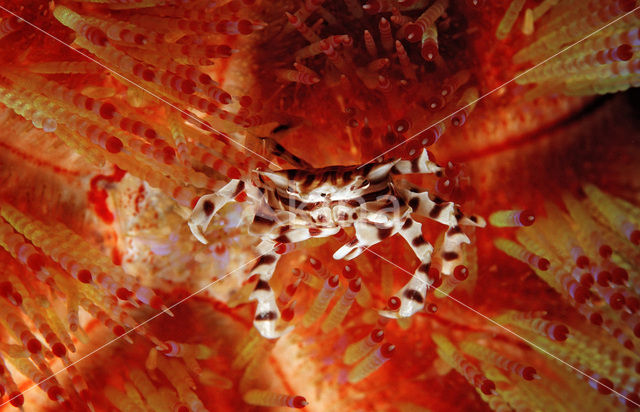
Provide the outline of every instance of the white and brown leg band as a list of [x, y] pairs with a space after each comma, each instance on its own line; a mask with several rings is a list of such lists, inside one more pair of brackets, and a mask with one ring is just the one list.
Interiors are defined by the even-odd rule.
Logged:
[[447, 202], [437, 197], [432, 200], [427, 191], [418, 191], [414, 188], [410, 189], [399, 189], [406, 200], [413, 213], [424, 216], [443, 224], [449, 226], [457, 224], [457, 221], [455, 217], [455, 204], [452, 202]]
[[431, 280], [427, 277], [430, 268], [431, 254], [427, 254], [420, 265], [406, 285], [395, 294], [400, 300], [401, 304], [397, 311], [383, 310], [379, 312], [383, 317], [394, 318], [410, 317], [419, 311], [424, 307], [428, 289], [432, 284], [433, 280]]
[[288, 327], [283, 330], [276, 330], [277, 322], [280, 317], [280, 313], [277, 305], [275, 296], [273, 291], [267, 282], [260, 278], [257, 283], [254, 291], [249, 299], [258, 301], [253, 323], [255, 327], [262, 336], [269, 339], [276, 339], [289, 332], [293, 327]]
[[421, 223], [415, 221], [409, 217], [407, 217], [399, 232], [400, 234], [412, 248], [417, 258], [423, 261], [428, 255], [430, 263], [430, 257], [433, 251], [433, 247], [429, 242], [425, 240], [422, 234], [422, 227]]
[[470, 239], [463, 232], [460, 226], [454, 226], [449, 228], [445, 234], [443, 244], [440, 252], [440, 256], [442, 264], [442, 275], [452, 275], [455, 267], [459, 265], [462, 259], [462, 243], [470, 244]]
[[412, 160], [401, 160], [395, 164], [391, 171], [395, 174], [429, 174], [436, 173], [443, 170], [440, 166], [430, 160], [426, 149], [424, 149], [419, 157]]
[[434, 249], [432, 245], [423, 238], [421, 224], [408, 217], [399, 232], [401, 236], [405, 239], [421, 262], [420, 265], [406, 285], [395, 294], [400, 298], [401, 305], [397, 311], [381, 311], [382, 316], [393, 318], [408, 317], [413, 315], [424, 307], [428, 287], [431, 283], [427, 276], [429, 271], [432, 253]]
[[255, 275], [258, 276], [258, 281], [249, 299], [258, 301], [254, 319], [254, 325], [261, 335], [270, 339], [274, 339], [279, 337], [288, 332], [290, 328], [280, 331], [276, 331], [277, 322], [280, 317], [280, 313], [276, 301], [274, 293], [269, 284], [269, 282], [274, 272], [280, 255], [272, 251], [263, 255], [259, 258], [251, 272], [251, 276]]

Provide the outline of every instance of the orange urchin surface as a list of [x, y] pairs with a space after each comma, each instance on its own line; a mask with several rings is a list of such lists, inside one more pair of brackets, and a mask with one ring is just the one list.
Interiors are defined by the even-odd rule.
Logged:
[[[389, 411], [625, 410], [640, 406], [640, 229], [638, 104], [640, 21], [637, 1], [327, 0], [283, 1], [131, 0], [0, 1], [0, 409], [59, 411], [230, 411], [234, 410]], [[444, 261], [435, 251], [427, 276], [429, 287], [415, 315], [390, 319], [407, 296], [400, 293], [422, 262], [400, 235], [389, 237], [351, 261], [331, 257], [356, 234], [349, 226], [332, 236], [276, 244], [275, 253], [282, 255], [269, 282], [279, 313], [278, 328], [293, 330], [278, 339], [265, 339], [253, 325], [256, 308], [251, 292], [265, 288], [258, 276], [249, 276], [261, 253], [259, 235], [249, 229], [255, 206], [250, 190], [241, 190], [214, 216], [205, 235], [208, 245], [197, 242], [186, 223], [199, 199], [238, 179], [249, 185], [256, 170], [306, 169], [417, 159], [424, 151], [443, 168], [437, 174], [400, 176], [428, 191], [432, 202], [452, 201], [465, 212], [485, 217], [488, 226], [455, 228], [468, 237], [452, 273], [440, 273]], [[424, 238], [440, 251], [447, 227], [415, 214]]]

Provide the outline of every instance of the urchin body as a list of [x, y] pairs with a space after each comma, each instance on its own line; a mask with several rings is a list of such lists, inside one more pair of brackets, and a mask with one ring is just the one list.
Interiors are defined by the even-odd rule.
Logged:
[[461, 243], [469, 243], [469, 238], [460, 230], [460, 225], [484, 226], [484, 221], [477, 217], [465, 217], [453, 202], [447, 202], [415, 187], [398, 176], [409, 174], [440, 173], [442, 169], [429, 159], [425, 149], [419, 157], [413, 160], [398, 160], [360, 166], [336, 166], [319, 169], [295, 169], [276, 171], [255, 171], [249, 179], [233, 180], [216, 192], [200, 198], [188, 222], [194, 235], [203, 243], [208, 243], [203, 234], [214, 215], [225, 205], [243, 191], [247, 194], [249, 233], [261, 239], [258, 251], [262, 254], [251, 271], [251, 276], [257, 275], [259, 279], [251, 298], [258, 302], [254, 324], [260, 333], [267, 338], [277, 338], [289, 330], [276, 331], [276, 323], [280, 315], [269, 281], [275, 270], [280, 255], [275, 252], [276, 245], [301, 242], [310, 238], [320, 238], [334, 235], [343, 228], [352, 227], [356, 230], [354, 238], [337, 250], [332, 258], [349, 260], [359, 256], [364, 250], [398, 233], [405, 239], [421, 262], [413, 277], [398, 293], [401, 303], [397, 311], [382, 311], [383, 315], [390, 317], [409, 317], [423, 307], [427, 288], [433, 281], [427, 277], [434, 247], [422, 237], [421, 224], [411, 218], [412, 214], [424, 216], [448, 226], [440, 253], [443, 275], [450, 275], [461, 259]]

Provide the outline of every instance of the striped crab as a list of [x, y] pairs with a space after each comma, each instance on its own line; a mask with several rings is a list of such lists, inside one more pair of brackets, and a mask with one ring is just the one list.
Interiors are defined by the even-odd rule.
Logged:
[[249, 223], [248, 232], [261, 240], [257, 250], [261, 254], [250, 273], [259, 279], [249, 299], [258, 301], [254, 323], [258, 331], [267, 338], [277, 338], [290, 330], [276, 330], [276, 323], [280, 315], [274, 294], [269, 284], [280, 256], [274, 251], [277, 244], [298, 243], [308, 239], [332, 236], [345, 227], [354, 227], [356, 236], [333, 253], [333, 259], [349, 260], [358, 256], [368, 248], [396, 234], [401, 234], [421, 262], [411, 279], [397, 294], [401, 304], [397, 311], [381, 311], [381, 315], [394, 318], [411, 316], [424, 307], [427, 288], [434, 282], [428, 275], [434, 248], [422, 235], [421, 224], [413, 219], [412, 214], [424, 216], [448, 226], [440, 252], [443, 275], [450, 275], [461, 259], [461, 244], [471, 242], [461, 229], [460, 225], [485, 226], [484, 219], [474, 216], [464, 216], [456, 204], [434, 196], [398, 177], [410, 174], [441, 174], [442, 168], [430, 160], [426, 149], [414, 160], [394, 160], [357, 166], [334, 166], [315, 169], [276, 143], [274, 153], [300, 168], [276, 171], [268, 170], [255, 170], [247, 179], [233, 179], [218, 191], [201, 197], [197, 203], [188, 221], [191, 231], [200, 242], [207, 243], [204, 233], [212, 218], [222, 207], [244, 191], [247, 196]]

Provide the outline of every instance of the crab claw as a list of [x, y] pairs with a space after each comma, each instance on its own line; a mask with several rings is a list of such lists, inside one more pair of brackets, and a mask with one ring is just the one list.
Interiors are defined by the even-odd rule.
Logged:
[[192, 233], [198, 240], [199, 241], [204, 244], [208, 244], [207, 240], [204, 236], [200, 228], [196, 223], [189, 221], [189, 226]]
[[352, 259], [347, 257], [360, 247], [358, 245], [359, 241], [355, 238], [334, 252], [333, 257], [334, 260], [339, 260], [344, 259], [349, 260]]
[[188, 224], [194, 236], [202, 243], [207, 244], [208, 242], [204, 236], [204, 234], [214, 215], [226, 204], [232, 201], [245, 187], [245, 183], [241, 180], [233, 179], [225, 185], [217, 190], [213, 193], [200, 197], [191, 215], [188, 220]]
[[211, 194], [200, 197], [191, 215], [188, 220], [189, 227], [193, 235], [203, 244], [209, 244], [203, 233], [206, 229], [211, 221], [214, 215], [213, 205], [216, 198], [216, 194]]

